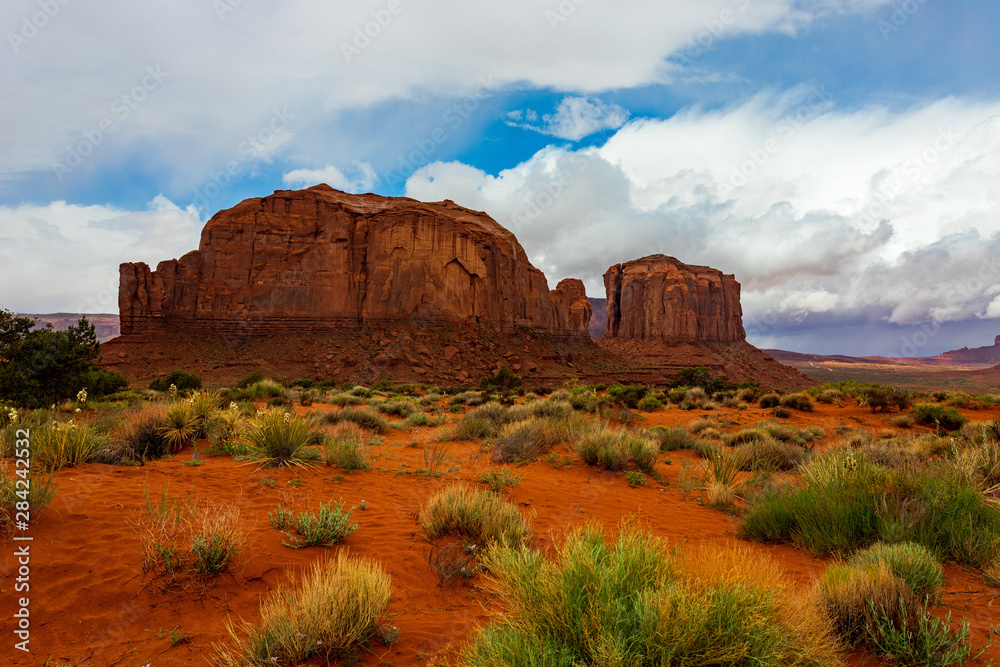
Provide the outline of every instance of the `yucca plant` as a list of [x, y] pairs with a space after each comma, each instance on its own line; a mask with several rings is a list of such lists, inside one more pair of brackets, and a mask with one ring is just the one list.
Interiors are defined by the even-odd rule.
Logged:
[[197, 419], [188, 403], [176, 403], [168, 409], [164, 417], [164, 424], [158, 427], [158, 432], [166, 442], [169, 453], [175, 453], [181, 450], [185, 445], [189, 444], [195, 435], [197, 426]]
[[258, 413], [249, 429], [247, 436], [254, 450], [255, 457], [267, 465], [291, 465], [302, 466], [309, 465], [313, 462], [303, 456], [305, 448], [316, 440], [318, 435], [310, 423], [296, 416], [275, 411]]

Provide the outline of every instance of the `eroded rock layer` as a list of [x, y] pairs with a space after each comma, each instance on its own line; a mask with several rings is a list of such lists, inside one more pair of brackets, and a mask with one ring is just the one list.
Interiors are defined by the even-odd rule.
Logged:
[[740, 301], [740, 286], [733, 276], [708, 267], [686, 265], [674, 258], [661, 255], [654, 255], [610, 267], [604, 275], [607, 298], [607, 326], [605, 335], [607, 339], [718, 342], [733, 342], [745, 340]]
[[153, 272], [143, 263], [121, 264], [119, 304], [123, 335], [165, 325], [175, 328], [197, 327], [249, 335], [263, 332], [348, 328], [397, 322], [429, 324], [471, 323], [502, 333], [524, 328], [558, 336], [586, 338], [591, 312], [581, 281], [565, 280], [550, 292], [544, 275], [531, 264], [514, 236], [485, 213], [472, 211], [448, 201], [427, 204], [412, 199], [348, 194], [323, 185], [299, 191], [279, 191], [268, 197], [249, 199], [212, 217], [203, 230], [199, 249], [176, 260], [161, 262]]

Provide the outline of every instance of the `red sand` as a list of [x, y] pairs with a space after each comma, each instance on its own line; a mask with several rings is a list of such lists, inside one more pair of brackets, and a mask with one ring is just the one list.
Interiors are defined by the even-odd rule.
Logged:
[[[392, 576], [394, 591], [389, 622], [399, 628], [399, 641], [388, 649], [376, 641], [363, 665], [429, 665], [463, 643], [497, 606], [480, 576], [441, 588], [425, 560], [429, 544], [415, 522], [415, 513], [434, 492], [456, 479], [472, 482], [489, 466], [489, 455], [478, 442], [447, 443], [451, 455], [443, 470], [458, 465], [460, 470], [437, 477], [406, 473], [425, 467], [421, 448], [405, 446], [427, 433], [427, 427], [412, 433], [391, 431], [376, 449], [371, 470], [349, 474], [335, 468], [259, 470], [226, 457], [207, 457], [204, 466], [185, 466], [193, 450], [141, 467], [118, 467], [94, 464], [58, 472], [59, 491], [51, 506], [36, 514], [31, 525], [30, 655], [13, 649], [12, 619], [18, 595], [14, 591], [19, 543], [5, 542], [0, 559], [0, 614], [5, 620], [0, 663], [15, 665], [162, 666], [204, 664], [213, 653], [212, 644], [227, 641], [226, 619], [257, 621], [259, 600], [306, 564], [341, 549], [380, 560]], [[545, 459], [510, 469], [524, 478], [507, 496], [535, 516], [536, 543], [547, 547], [572, 527], [594, 519], [612, 530], [623, 518], [637, 514], [649, 532], [673, 542], [736, 541], [737, 521], [729, 514], [701, 506], [697, 490], [684, 500], [676, 484], [681, 458], [696, 459], [690, 452], [670, 452], [658, 468], [670, 485], [667, 489], [649, 480], [647, 487], [629, 488], [623, 475], [590, 468], [562, 445], [553, 452], [573, 464], [558, 469]], [[171, 498], [237, 502], [251, 523], [250, 542], [231, 570], [200, 591], [173, 589], [164, 592], [142, 573], [138, 538], [130, 524], [144, 510], [143, 487], [155, 498], [169, 481]], [[295, 550], [281, 545], [284, 534], [270, 526], [267, 515], [279, 502], [302, 511], [339, 497], [350, 507], [365, 499], [368, 509], [353, 512], [360, 528], [337, 547]], [[1000, 619], [995, 603], [1000, 591], [986, 586], [974, 572], [948, 565], [944, 606], [934, 609], [936, 616], [952, 610], [954, 619], [969, 618], [978, 645]], [[840, 421], [875, 431], [890, 427], [888, 415], [872, 415], [866, 408], [818, 405], [815, 414], [795, 412], [788, 422], [797, 427], [820, 425], [830, 442]], [[771, 415], [760, 409], [687, 412], [675, 409], [646, 414], [648, 426], [686, 424], [701, 416], [717, 417], [728, 431], [749, 426]], [[788, 545], [753, 545], [776, 558], [795, 582], [808, 587], [830, 562]], [[1000, 417], [1000, 410], [963, 411], [970, 419], [985, 420]], [[191, 639], [170, 647], [170, 632], [174, 627]], [[848, 664], [878, 664], [869, 656], [851, 656]], [[264, 476], [278, 480], [275, 489], [259, 483]], [[288, 485], [301, 476], [302, 486]]]

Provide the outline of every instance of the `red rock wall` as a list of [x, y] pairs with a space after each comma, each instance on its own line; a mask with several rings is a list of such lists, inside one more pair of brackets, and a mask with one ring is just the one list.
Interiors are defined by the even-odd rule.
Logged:
[[398, 321], [442, 324], [473, 321], [501, 333], [523, 327], [554, 334], [585, 337], [590, 311], [581, 281], [566, 280], [550, 292], [544, 275], [532, 266], [514, 236], [484, 213], [468, 210], [448, 201], [428, 205], [411, 199], [347, 194], [322, 185], [300, 191], [281, 191], [262, 199], [250, 199], [215, 215], [203, 230], [199, 250], [158, 265], [156, 272], [141, 263], [122, 263], [119, 302], [123, 334], [161, 324], [199, 326], [252, 333], [259, 330], [346, 327]]
[[607, 321], [606, 338], [645, 340], [728, 342], [745, 340], [740, 301], [740, 286], [733, 276], [711, 268], [686, 265], [673, 258], [662, 255], [654, 255], [610, 267], [604, 275], [607, 298]]

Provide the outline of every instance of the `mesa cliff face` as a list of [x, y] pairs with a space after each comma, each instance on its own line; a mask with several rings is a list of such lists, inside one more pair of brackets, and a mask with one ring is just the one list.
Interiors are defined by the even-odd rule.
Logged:
[[687, 265], [673, 258], [662, 255], [654, 255], [610, 267], [604, 275], [607, 298], [607, 323], [605, 338], [629, 340], [656, 340], [682, 342], [733, 342], [745, 340], [740, 299], [740, 286], [733, 276], [707, 267]]
[[120, 266], [119, 308], [123, 335], [166, 325], [176, 328], [200, 327], [244, 333], [351, 328], [372, 324], [441, 324], [472, 323], [503, 334], [522, 328], [560, 336], [586, 338], [591, 311], [581, 281], [565, 280], [550, 292], [544, 275], [532, 265], [514, 236], [483, 212], [470, 211], [451, 202], [423, 203], [412, 199], [348, 194], [323, 185], [299, 191], [279, 191], [268, 197], [249, 199], [212, 217], [203, 230], [199, 249], [176, 260], [161, 262], [153, 272], [144, 263], [127, 263]]

